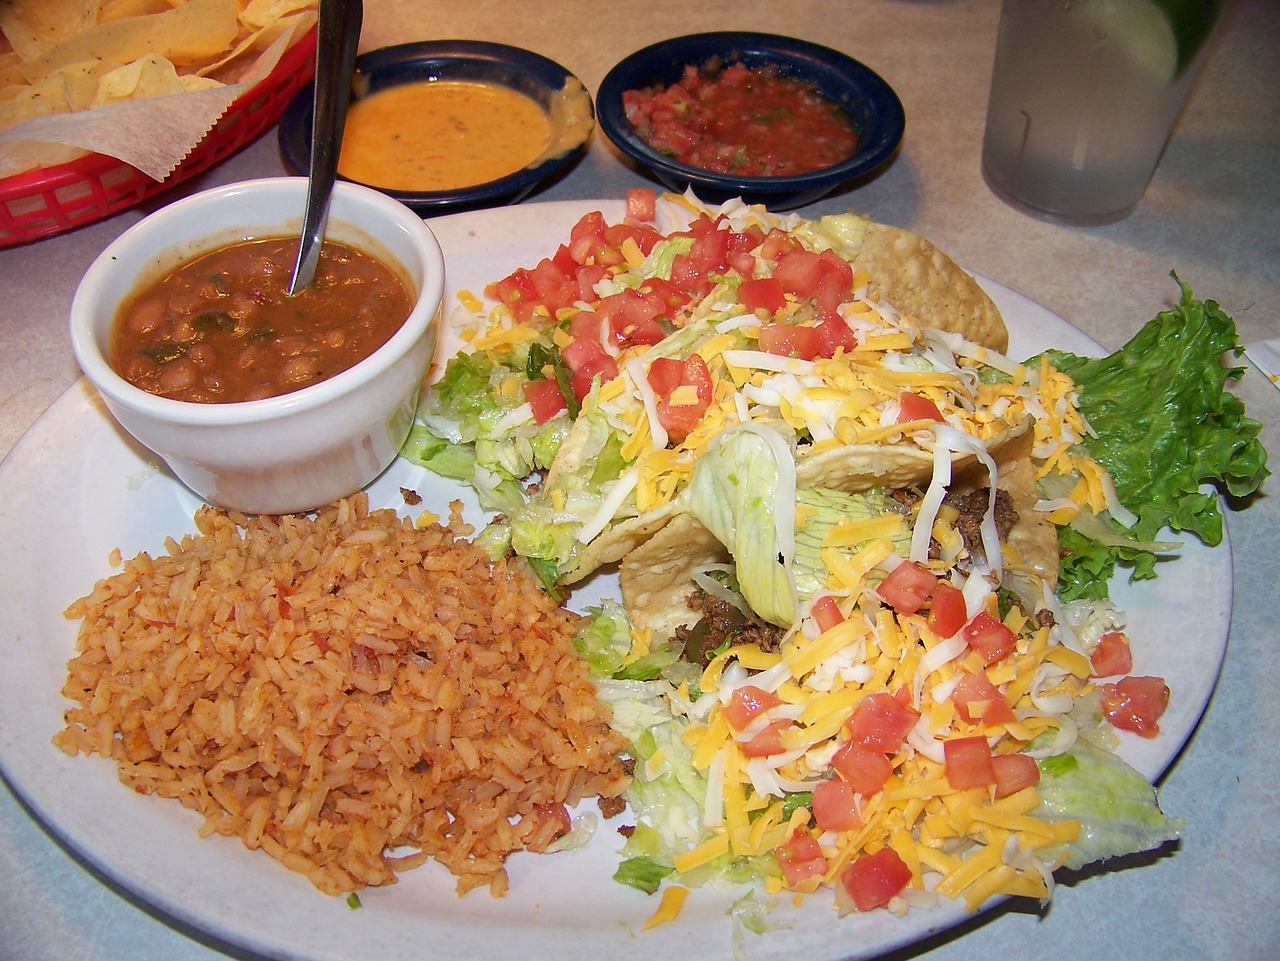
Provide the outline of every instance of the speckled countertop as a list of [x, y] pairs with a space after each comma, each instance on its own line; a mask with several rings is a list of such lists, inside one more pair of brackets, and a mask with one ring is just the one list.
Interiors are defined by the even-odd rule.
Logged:
[[[875, 177], [807, 208], [814, 215], [849, 208], [929, 236], [967, 268], [1021, 291], [1113, 349], [1177, 295], [1170, 269], [1234, 316], [1245, 342], [1280, 336], [1280, 7], [1271, 0], [1229, 2], [1225, 20], [1146, 197], [1128, 219], [1105, 227], [1071, 228], [1032, 220], [996, 200], [980, 178], [979, 155], [999, 4], [996, 0], [725, 0], [539, 4], [492, 0], [442, 5], [419, 0], [367, 0], [362, 49], [417, 39], [483, 39], [522, 45], [562, 62], [593, 91], [614, 60], [661, 37], [712, 29], [761, 29], [826, 43], [867, 62], [897, 89], [905, 105], [908, 129], [899, 155]], [[1196, 732], [1160, 785], [1165, 810], [1187, 818], [1189, 827], [1177, 853], [1061, 888], [1047, 912], [1008, 906], [890, 957], [901, 959], [1127, 959], [1260, 961], [1280, 957], [1280, 794], [1274, 786], [1280, 730], [1280, 658], [1275, 654], [1280, 511], [1274, 476], [1251, 505], [1227, 519], [1234, 559], [1234, 604], [1227, 655], [1216, 692]], [[0, 959], [209, 961], [257, 956], [188, 929], [118, 889], [56, 842], [7, 789], [0, 789]], [[79, 377], [64, 334], [68, 308], [80, 274], [107, 243], [142, 215], [135, 210], [71, 233], [0, 253], [0, 455]], [[597, 134], [588, 153], [570, 174], [524, 202], [621, 197], [626, 188], [647, 183]], [[273, 131], [180, 192], [283, 171]], [[1273, 455], [1280, 452], [1280, 394], [1252, 370], [1238, 388]]]

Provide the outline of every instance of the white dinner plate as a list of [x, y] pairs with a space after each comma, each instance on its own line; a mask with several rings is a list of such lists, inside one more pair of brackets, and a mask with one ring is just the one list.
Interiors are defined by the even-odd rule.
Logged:
[[[118, 781], [114, 764], [95, 756], [68, 758], [50, 743], [62, 724], [65, 663], [73, 653], [76, 624], [61, 616], [66, 606], [111, 572], [109, 553], [162, 552], [165, 539], [191, 531], [198, 501], [117, 427], [83, 380], [61, 397], [20, 441], [0, 469], [0, 769], [14, 790], [51, 831], [117, 883], [177, 918], [232, 944], [272, 957], [316, 961], [389, 961], [419, 957], [581, 961], [628, 957], [733, 959], [737, 942], [750, 961], [869, 958], [953, 926], [966, 917], [958, 905], [911, 912], [900, 918], [883, 911], [838, 918], [828, 897], [810, 897], [797, 910], [787, 901], [771, 917], [779, 927], [763, 936], [739, 932], [725, 911], [742, 892], [693, 891], [677, 921], [641, 931], [657, 901], [612, 880], [622, 841], [615, 829], [625, 818], [601, 823], [590, 846], [556, 855], [517, 854], [509, 859], [510, 893], [495, 900], [483, 888], [459, 899], [449, 872], [433, 863], [402, 875], [398, 885], [361, 892], [361, 909], [316, 891], [305, 878], [228, 838], [197, 839], [201, 817], [170, 800], [136, 794]], [[1225, 650], [1231, 606], [1231, 558], [1227, 544], [1210, 551], [1196, 542], [1161, 567], [1159, 580], [1113, 586], [1113, 597], [1128, 611], [1136, 673], [1164, 676], [1173, 697], [1155, 740], [1122, 735], [1121, 754], [1148, 777], [1159, 777], [1185, 743], [1211, 695]], [[447, 257], [447, 305], [464, 289], [480, 294], [485, 284], [553, 252], [582, 213], [600, 208], [611, 222], [623, 216], [621, 201], [531, 204], [430, 220]], [[1098, 345], [1057, 316], [1005, 287], [982, 280], [1005, 314], [1016, 358], [1050, 346], [1096, 354]], [[461, 496], [476, 521], [475, 501], [453, 484], [398, 460], [369, 490], [372, 505], [404, 507], [401, 487], [416, 489], [437, 512]], [[617, 589], [616, 576], [606, 574], [590, 581], [569, 600], [577, 608]], [[443, 349], [457, 346], [445, 333]]]

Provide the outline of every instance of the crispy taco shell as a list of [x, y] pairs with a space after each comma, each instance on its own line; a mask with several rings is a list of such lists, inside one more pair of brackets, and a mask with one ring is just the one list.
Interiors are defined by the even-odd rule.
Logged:
[[[701, 616], [689, 603], [694, 589], [692, 574], [699, 567], [732, 561], [728, 551], [692, 514], [682, 513], [671, 517], [667, 523], [622, 558], [620, 580], [623, 604], [634, 628], [652, 630], [656, 638], [670, 637], [678, 626], [692, 626]], [[1045, 583], [1052, 589], [1057, 580], [1058, 550], [1056, 526], [1033, 507], [1038, 497], [1030, 454], [1030, 433], [1024, 429], [989, 447], [999, 469], [998, 484], [1010, 497], [1019, 516], [1005, 541], [1004, 562], [1007, 585], [1034, 608], [1039, 607]], [[971, 458], [957, 460], [952, 490], [964, 491], [987, 485], [986, 471]], [[863, 482], [871, 475], [855, 471], [843, 476], [802, 482], [800, 486], [835, 488], [857, 493], [876, 485]], [[926, 484], [929, 472], [914, 475], [903, 465], [891, 465], [878, 482], [891, 489]]]
[[925, 325], [961, 334], [969, 340], [1002, 353], [1008, 349], [1008, 332], [997, 306], [972, 276], [928, 240], [908, 230], [868, 221], [857, 255], [851, 261], [854, 266], [866, 269], [871, 278], [867, 293], [874, 299], [883, 300]]

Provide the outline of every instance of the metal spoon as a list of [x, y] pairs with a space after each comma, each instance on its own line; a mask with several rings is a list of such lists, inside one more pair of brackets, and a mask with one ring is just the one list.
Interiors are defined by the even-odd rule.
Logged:
[[298, 254], [289, 289], [291, 296], [310, 284], [316, 272], [326, 224], [350, 94], [363, 11], [362, 0], [318, 0], [318, 17], [315, 88], [306, 209]]

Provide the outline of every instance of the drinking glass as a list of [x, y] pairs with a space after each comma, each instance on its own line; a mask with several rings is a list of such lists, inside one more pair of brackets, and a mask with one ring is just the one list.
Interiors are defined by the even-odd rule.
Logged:
[[1003, 0], [982, 155], [984, 177], [992, 191], [1014, 207], [1042, 219], [1075, 224], [1100, 224], [1122, 219], [1136, 206], [1157, 166], [1218, 15], [1221, 0]]

